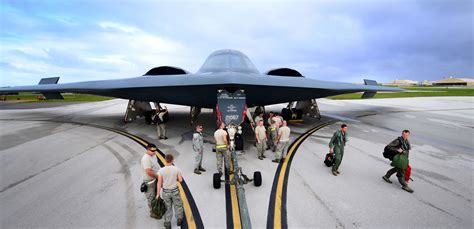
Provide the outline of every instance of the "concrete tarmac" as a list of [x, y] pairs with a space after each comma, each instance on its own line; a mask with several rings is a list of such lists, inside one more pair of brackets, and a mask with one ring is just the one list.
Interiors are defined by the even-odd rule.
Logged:
[[[289, 175], [287, 195], [288, 228], [473, 228], [474, 101], [474, 97], [432, 97], [428, 98], [416, 98], [336, 101], [318, 98], [319, 107], [325, 120], [334, 119], [339, 121], [316, 132], [303, 142], [295, 153]], [[169, 105], [168, 140], [157, 140], [155, 126], [145, 124], [143, 118], [125, 125], [121, 122], [128, 101], [118, 100], [50, 106], [44, 103], [8, 105], [0, 104], [0, 228], [150, 228], [163, 227], [163, 221], [149, 218], [145, 197], [138, 189], [142, 181], [140, 162], [144, 149], [134, 141], [110, 131], [80, 124], [92, 124], [124, 130], [156, 144], [160, 150], [176, 155], [175, 164], [181, 168], [206, 228], [224, 228], [226, 224], [225, 192], [223, 188], [216, 190], [212, 188], [212, 174], [216, 167], [215, 154], [211, 152], [215, 120], [211, 110], [204, 110], [198, 120], [204, 124], [205, 146], [203, 166], [208, 171], [201, 175], [193, 174], [194, 157], [191, 145], [193, 129], [189, 124], [189, 107]], [[239, 164], [248, 175], [258, 170], [262, 172], [263, 182], [261, 187], [246, 185], [246, 198], [253, 228], [266, 228], [270, 195], [277, 165], [271, 162], [274, 153], [266, 150], [267, 159], [258, 161], [250, 130], [245, 128], [245, 150], [239, 158]], [[412, 194], [402, 191], [394, 175], [391, 179], [393, 184], [386, 183], [381, 178], [390, 167], [389, 161], [381, 156], [384, 146], [400, 135], [404, 128], [412, 132], [410, 139], [413, 148], [410, 154], [413, 181], [408, 184], [416, 191]], [[324, 156], [328, 151], [328, 141], [343, 121], [349, 125], [349, 138], [339, 175], [335, 177], [323, 163]], [[314, 119], [305, 119], [304, 123], [290, 124], [293, 140], [319, 122]], [[267, 106], [267, 110], [280, 111], [284, 105]]]

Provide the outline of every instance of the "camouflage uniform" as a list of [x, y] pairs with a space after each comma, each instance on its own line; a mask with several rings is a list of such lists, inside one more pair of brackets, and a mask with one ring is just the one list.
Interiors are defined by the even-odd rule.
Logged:
[[264, 157], [264, 153], [266, 146], [266, 139], [267, 141], [266, 134], [266, 130], [264, 126], [257, 126], [255, 129], [256, 135], [256, 139], [257, 137], [259, 141], [260, 139], [260, 144], [257, 140], [256, 145], [257, 149], [258, 157]]
[[177, 188], [172, 190], [163, 189], [162, 195], [162, 199], [164, 200], [167, 210], [164, 216], [164, 221], [166, 222], [170, 222], [173, 214], [173, 209], [171, 208], [174, 208], [175, 215], [176, 219], [183, 219], [183, 206], [182, 201], [179, 194], [179, 189]]
[[166, 125], [165, 123], [161, 123], [156, 125], [157, 127], [157, 134], [159, 138], [163, 138], [167, 137], [166, 134]]
[[228, 170], [230, 167], [230, 157], [227, 146], [222, 138], [227, 137], [227, 133], [224, 129], [219, 129], [214, 133], [214, 137], [216, 141], [216, 159], [217, 169], [219, 173], [223, 174], [224, 172], [222, 169], [223, 161], [222, 161], [224, 158], [226, 167]]
[[195, 153], [195, 169], [200, 169], [201, 167], [203, 155], [203, 147], [204, 149], [203, 137], [202, 133], [198, 132], [195, 132], [193, 135], [193, 150]]
[[225, 160], [225, 166], [228, 170], [230, 166], [230, 156], [226, 145], [225, 148], [218, 148], [216, 147], [217, 168], [218, 172], [223, 172], [222, 165], [223, 167], [223, 160]]
[[156, 185], [157, 180], [156, 179], [148, 182], [144, 181], [146, 183], [147, 187], [147, 191], [144, 193], [146, 197], [148, 206], [150, 210], [152, 209], [152, 205], [151, 204], [152, 200], [154, 200], [156, 196], [157, 188], [157, 183]]
[[268, 129], [268, 136], [267, 143], [268, 149], [272, 150], [274, 153], [276, 150], [278, 133], [278, 129], [276, 125], [275, 120], [276, 117], [275, 116], [271, 118], [268, 118], [268, 121], [267, 121], [269, 125], [267, 131]]
[[[286, 126], [281, 126], [283, 127], [279, 128], [278, 135], [282, 136], [281, 137], [280, 140], [277, 144], [277, 148], [275, 154], [275, 158], [276, 160], [280, 160], [286, 158], [286, 156], [289, 144], [289, 136], [291, 132], [290, 128]], [[284, 133], [284, 137], [283, 135]]]
[[167, 132], [166, 127], [166, 120], [164, 119], [164, 115], [165, 115], [167, 111], [162, 111], [158, 113], [157, 112], [156, 126], [157, 134], [159, 139], [165, 139], [167, 138], [166, 133]]

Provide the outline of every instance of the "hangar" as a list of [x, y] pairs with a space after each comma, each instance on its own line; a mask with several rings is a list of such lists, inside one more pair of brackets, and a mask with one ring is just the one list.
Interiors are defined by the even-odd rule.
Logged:
[[474, 79], [468, 78], [458, 78], [448, 77], [450, 78], [446, 78], [433, 82], [433, 86], [474, 86]]

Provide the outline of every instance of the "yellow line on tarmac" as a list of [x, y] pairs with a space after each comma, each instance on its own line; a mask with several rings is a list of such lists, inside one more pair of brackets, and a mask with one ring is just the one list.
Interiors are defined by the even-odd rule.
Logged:
[[312, 134], [316, 131], [320, 129], [333, 123], [334, 122], [329, 122], [322, 124], [312, 128], [304, 133], [306, 134], [301, 135], [291, 147], [288, 152], [285, 160], [283, 161], [281, 169], [279, 174], [276, 192], [275, 198], [274, 219], [274, 228], [282, 228], [282, 220], [281, 222], [282, 213], [281, 209], [282, 205], [282, 195], [285, 177], [287, 170], [288, 164], [289, 166], [291, 156], [295, 153], [297, 148], [308, 136]]
[[[180, 182], [178, 185], [180, 191], [179, 193], [182, 200], [187, 223], [188, 224], [188, 228], [192, 229], [196, 229], [197, 228], [190, 205], [183, 188]], [[128, 133], [116, 130], [113, 130], [116, 132], [131, 138], [138, 142], [144, 146], [146, 147], [148, 144], [139, 138], [135, 136]], [[157, 152], [156, 155], [160, 161], [164, 164], [166, 164], [166, 161], [161, 154]]]
[[187, 223], [188, 224], [188, 228], [192, 229], [196, 229], [197, 228], [196, 223], [194, 219], [190, 205], [183, 188], [181, 184], [178, 181], [179, 193], [183, 203], [183, 206]]
[[[299, 137], [299, 138], [296, 143], [292, 146], [287, 154], [286, 158], [283, 163], [282, 166], [279, 176], [276, 195], [275, 205], [274, 220], [274, 224], [275, 228], [281, 228], [281, 212], [282, 194], [285, 175], [287, 169], [289, 159], [293, 153], [294, 153], [297, 146], [301, 143], [304, 138], [305, 137]], [[308, 135], [308, 133], [307, 133], [302, 136]]]
[[[180, 195], [183, 203], [183, 207], [185, 212], [186, 220], [188, 228], [192, 228], [193, 229], [197, 228], [197, 225], [194, 219], [194, 215], [193, 215], [189, 201], [187, 198], [181, 183], [177, 183], [180, 191]], [[88, 124], [69, 122], [63, 122], [66, 123], [71, 123], [77, 125], [83, 125], [98, 128], [105, 130], [111, 131], [129, 138], [132, 139], [144, 147], [148, 146], [148, 142], [145, 141], [133, 135], [126, 132], [108, 127], [100, 126], [98, 125]], [[164, 164], [165, 164], [165, 160], [161, 154], [160, 153], [156, 153], [156, 155], [160, 161]], [[30, 120], [33, 121], [46, 121], [53, 122], [55, 121], [47, 120]], [[15, 121], [19, 121], [17, 120], [12, 120]], [[29, 120], [24, 120], [27, 121]]]

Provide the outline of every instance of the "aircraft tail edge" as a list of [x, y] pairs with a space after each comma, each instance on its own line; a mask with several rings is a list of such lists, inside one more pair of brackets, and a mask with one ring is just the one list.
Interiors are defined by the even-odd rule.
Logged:
[[[375, 96], [377, 92], [364, 92], [362, 96], [361, 97], [362, 99], [371, 98]], [[364, 79], [364, 84], [367, 85], [374, 86], [378, 86], [378, 84], [376, 80]]]
[[[53, 84], [57, 84], [60, 78], [61, 77], [50, 77], [46, 78], [42, 78], [38, 84], [39, 85]], [[64, 99], [64, 97], [58, 92], [41, 92], [42, 95], [47, 99]]]

